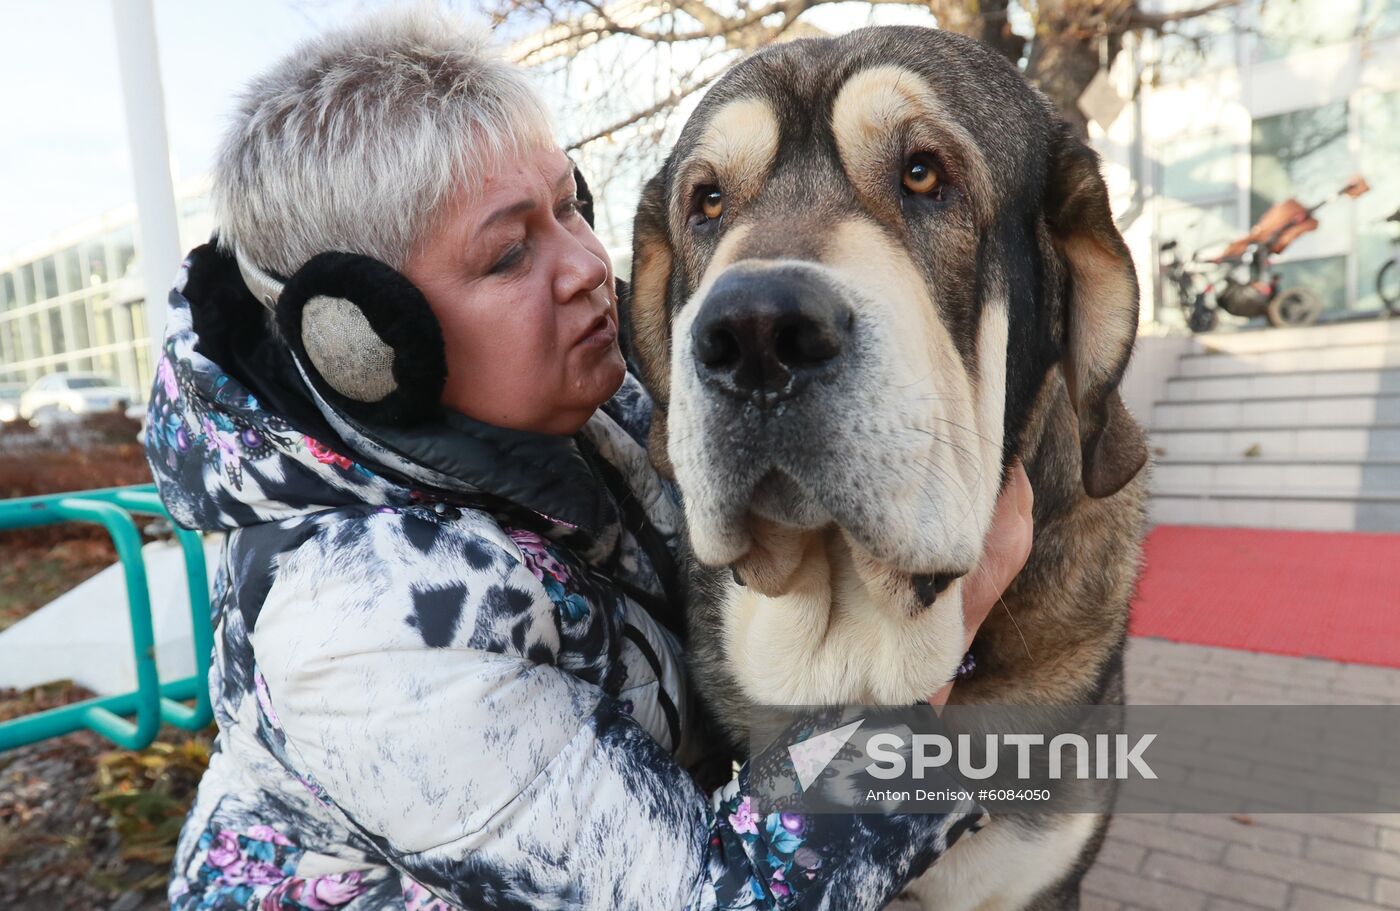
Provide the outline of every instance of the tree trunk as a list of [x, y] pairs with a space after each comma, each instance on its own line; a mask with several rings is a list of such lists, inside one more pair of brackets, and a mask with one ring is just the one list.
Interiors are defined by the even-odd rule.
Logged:
[[1019, 66], [1021, 58], [1026, 52], [1026, 39], [1012, 31], [1008, 16], [1009, 0], [986, 0], [980, 3], [963, 0], [928, 0], [930, 9], [934, 13], [940, 28], [968, 36], [981, 41]]
[[[1078, 100], [1101, 67], [1100, 40], [1096, 37], [1081, 37], [1070, 31], [1039, 30], [1033, 43], [1026, 72], [1028, 78], [1048, 96], [1081, 139], [1088, 140], [1087, 119], [1078, 107]], [[1109, 60], [1115, 56], [1122, 43], [1121, 35], [1114, 35], [1109, 40]]]

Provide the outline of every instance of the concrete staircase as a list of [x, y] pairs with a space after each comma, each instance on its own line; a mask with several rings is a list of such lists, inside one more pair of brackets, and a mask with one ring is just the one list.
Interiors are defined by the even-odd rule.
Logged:
[[1358, 322], [1300, 329], [1275, 329], [1204, 336], [1179, 357], [1161, 398], [1153, 406], [1149, 423], [1156, 464], [1153, 485], [1153, 520], [1159, 523], [1357, 531], [1400, 531], [1400, 320]]

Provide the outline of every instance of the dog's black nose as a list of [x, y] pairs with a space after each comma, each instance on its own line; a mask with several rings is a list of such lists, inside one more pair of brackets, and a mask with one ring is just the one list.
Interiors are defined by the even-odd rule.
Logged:
[[730, 395], [771, 401], [796, 394], [813, 378], [836, 370], [847, 347], [854, 319], [850, 307], [818, 276], [796, 268], [776, 268], [759, 271], [729, 272], [717, 281], [706, 298], [691, 330], [694, 355], [702, 378]]

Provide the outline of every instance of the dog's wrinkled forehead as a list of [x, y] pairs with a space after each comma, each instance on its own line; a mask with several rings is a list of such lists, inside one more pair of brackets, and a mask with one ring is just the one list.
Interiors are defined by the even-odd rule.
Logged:
[[769, 48], [738, 65], [706, 97], [680, 137], [670, 171], [668, 207], [675, 235], [683, 234], [687, 195], [708, 182], [722, 185], [727, 202], [755, 215], [799, 205], [814, 218], [851, 212], [854, 204], [880, 217], [880, 200], [888, 198], [874, 184], [897, 170], [901, 158], [915, 151], [935, 152], [955, 178], [980, 229], [986, 227], [1004, 207], [1037, 190], [1043, 181], [1048, 108], [1008, 63], [977, 42], [953, 34], [924, 29], [864, 29], [839, 38], [796, 41]]

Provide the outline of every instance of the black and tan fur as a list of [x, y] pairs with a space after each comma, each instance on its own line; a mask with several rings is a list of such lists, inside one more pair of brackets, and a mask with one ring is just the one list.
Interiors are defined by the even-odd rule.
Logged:
[[[1096, 158], [1006, 60], [973, 41], [931, 29], [883, 28], [772, 47], [739, 64], [711, 90], [689, 121], [664, 168], [647, 186], [636, 221], [631, 345], [657, 401], [651, 450], [658, 467], [677, 478], [684, 496], [693, 562], [690, 649], [699, 691], [736, 745], [743, 743], [746, 707], [759, 702], [913, 702], [938, 689], [961, 659], [961, 578], [976, 564], [1007, 465], [1021, 458], [1036, 492], [1031, 559], [975, 639], [977, 674], [954, 689], [954, 702], [1074, 705], [1121, 702], [1121, 656], [1144, 523], [1144, 442], [1117, 393], [1137, 324], [1137, 286], [1132, 263], [1112, 220]], [[909, 891], [909, 898], [937, 911], [1078, 907], [1078, 881], [1097, 852], [1107, 815], [1001, 820], [953, 851]], [[822, 300], [840, 350], [801, 382], [757, 389], [715, 373], [700, 345], [720, 306], [740, 309], [769, 290]], [[937, 165], [938, 196], [908, 193], [901, 176], [915, 154]], [[707, 219], [700, 195], [721, 191], [723, 214]]]

